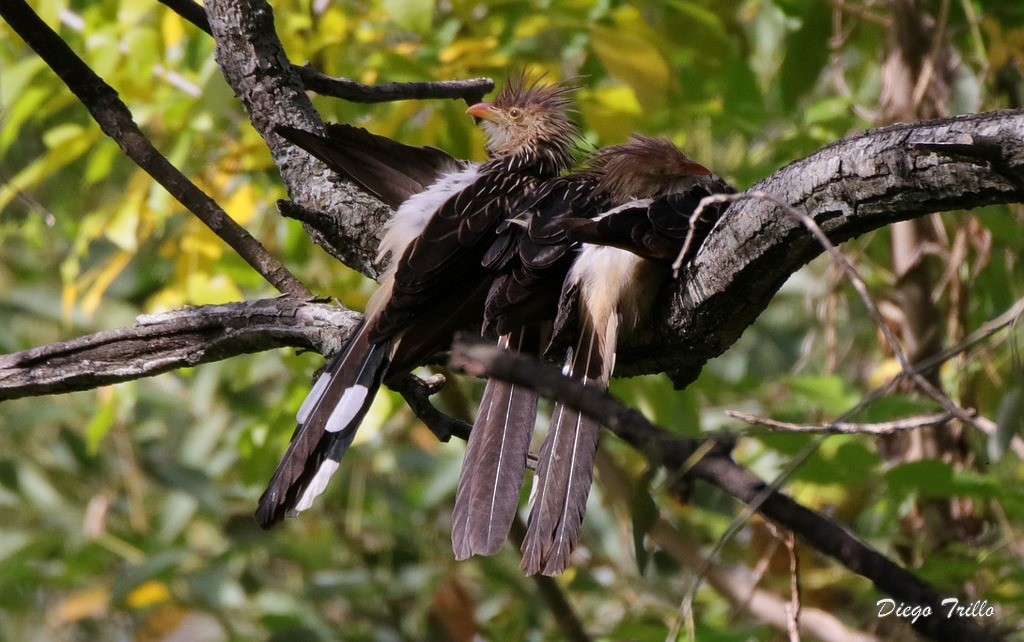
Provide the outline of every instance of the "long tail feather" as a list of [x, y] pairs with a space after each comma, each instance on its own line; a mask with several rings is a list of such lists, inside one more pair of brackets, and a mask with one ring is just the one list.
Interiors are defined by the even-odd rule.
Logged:
[[389, 365], [389, 344], [368, 342], [366, 325], [362, 325], [340, 354], [322, 374], [297, 412], [297, 426], [291, 442], [260, 500], [254, 517], [263, 528], [270, 528], [290, 514], [309, 508], [314, 498], [323, 491], [371, 404]]
[[[551, 426], [539, 454], [532, 505], [522, 549], [521, 567], [526, 574], [554, 575], [564, 570], [579, 537], [593, 475], [594, 458], [600, 434], [600, 423], [562, 404], [556, 404], [552, 412]], [[604, 323], [585, 323], [580, 333], [576, 348], [569, 357], [566, 368], [568, 375], [606, 388], [614, 360], [617, 320], [613, 318]]]
[[409, 146], [349, 125], [328, 125], [325, 136], [286, 126], [279, 126], [274, 130], [286, 139], [317, 157], [336, 172], [354, 181], [388, 205], [395, 209], [411, 196], [423, 191], [443, 173], [464, 165], [437, 148]]
[[[453, 518], [452, 544], [456, 559], [463, 560], [475, 554], [490, 555], [496, 553], [507, 538], [518, 506], [524, 472], [537, 410], [537, 397], [535, 392], [522, 387], [491, 379], [487, 383], [468, 443], [456, 496]], [[521, 352], [530, 341], [525, 329], [500, 338], [499, 347]]]

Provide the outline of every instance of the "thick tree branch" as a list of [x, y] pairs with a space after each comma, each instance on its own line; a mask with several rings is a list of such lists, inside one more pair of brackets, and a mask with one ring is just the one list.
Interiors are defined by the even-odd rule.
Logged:
[[232, 219], [209, 197], [160, 154], [135, 123], [130, 112], [114, 90], [101, 79], [71, 49], [66, 43], [33, 12], [23, 0], [11, 0], [0, 3], [0, 15], [51, 68], [85, 106], [104, 132], [113, 139], [130, 159], [151, 176], [185, 207], [194, 214], [270, 283], [283, 293], [303, 298], [312, 296], [307, 288], [299, 281], [249, 233]]
[[305, 152], [289, 144], [272, 131], [279, 125], [289, 125], [312, 131], [322, 131], [323, 123], [315, 111], [298, 75], [287, 59], [274, 29], [272, 9], [264, 0], [208, 0], [205, 5], [210, 27], [216, 43], [215, 56], [225, 78], [245, 108], [253, 125], [267, 143], [293, 201], [306, 211], [328, 213], [315, 226], [306, 221], [304, 226], [314, 241], [344, 263], [370, 276], [378, 275], [375, 258], [381, 225], [391, 216], [391, 209], [349, 183], [340, 181], [321, 163]]
[[[900, 125], [871, 131], [830, 145], [804, 159], [795, 161], [757, 184], [754, 188], [810, 214], [835, 243], [892, 223], [933, 212], [977, 207], [990, 204], [1024, 202], [1024, 110], [1014, 110], [971, 115], [945, 120]], [[693, 264], [661, 299], [655, 314], [663, 321], [625, 346], [617, 365], [619, 374], [636, 374], [669, 370], [678, 386], [693, 380], [707, 361], [725, 351], [765, 308], [776, 291], [794, 271], [824, 251], [811, 235], [769, 202], [748, 201], [733, 204], [707, 239]], [[955, 149], [941, 154], [934, 151], [947, 144], [956, 144]]]
[[562, 375], [557, 369], [526, 356], [499, 350], [489, 345], [463, 343], [459, 341], [452, 348], [452, 366], [477, 376], [493, 377], [530, 387], [545, 397], [562, 402], [600, 421], [619, 437], [647, 456], [650, 461], [674, 474], [681, 470], [717, 486], [780, 525], [793, 531], [813, 547], [838, 561], [852, 571], [870, 580], [881, 591], [899, 601], [932, 608], [932, 616], [918, 619], [913, 625], [918, 631], [935, 640], [954, 642], [961, 640], [998, 640], [997, 636], [968, 619], [946, 619], [940, 602], [946, 597], [913, 573], [901, 567], [839, 524], [801, 505], [785, 494], [771, 488], [763, 481], [732, 460], [724, 447], [716, 446], [699, 459], [695, 457], [701, 442], [676, 437], [649, 422], [638, 411], [622, 406], [609, 394], [595, 387], [583, 385]]
[[[938, 211], [1024, 201], [1024, 110], [987, 113], [879, 129], [838, 142], [785, 167], [754, 187], [811, 215], [835, 243], [898, 221]], [[768, 202], [735, 203], [707, 240], [690, 269], [664, 293], [656, 308], [657, 322], [620, 349], [617, 372], [623, 376], [668, 370], [678, 386], [693, 380], [708, 360], [725, 352], [763, 310], [777, 290], [793, 272], [823, 251], [810, 234]], [[269, 113], [255, 124], [273, 146], [281, 143], [267, 133], [271, 124], [295, 120], [280, 110], [290, 111], [302, 100], [271, 90], [291, 73], [274, 36], [269, 11], [262, 0], [245, 0], [235, 3], [212, 0], [207, 4], [212, 17], [223, 15], [225, 28], [220, 31], [214, 26], [222, 69], [251, 114]], [[302, 216], [308, 230], [336, 256], [368, 274], [376, 274], [371, 257], [387, 210], [370, 199], [352, 195], [356, 190], [339, 190], [328, 171], [304, 172], [275, 151], [294, 200], [306, 212], [330, 212], [322, 217]]]
[[104, 331], [7, 355], [0, 355], [0, 400], [89, 389], [244, 354], [288, 346], [306, 348], [326, 353], [337, 351], [358, 322], [360, 315], [326, 303], [279, 297], [240, 303], [195, 307], [139, 317], [135, 326]]

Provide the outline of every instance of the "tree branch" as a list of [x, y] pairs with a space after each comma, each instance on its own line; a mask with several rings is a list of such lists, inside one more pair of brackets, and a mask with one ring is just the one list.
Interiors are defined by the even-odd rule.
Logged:
[[445, 383], [444, 375], [435, 375], [425, 380], [410, 373], [387, 382], [388, 387], [401, 394], [419, 420], [442, 442], [448, 442], [452, 436], [464, 440], [468, 440], [471, 424], [446, 414], [436, 408], [430, 400], [431, 396], [438, 392]]
[[[892, 223], [933, 212], [1024, 201], [1024, 145], [1019, 142], [1024, 134], [1024, 110], [1007, 110], [883, 128], [834, 143], [805, 158], [786, 166], [752, 187], [808, 213], [835, 243]], [[660, 299], [654, 318], [663, 320], [625, 344], [616, 365], [619, 374], [638, 374], [668, 370], [678, 387], [693, 381], [707, 361], [725, 351], [765, 308], [775, 293], [794, 271], [824, 251], [809, 233], [770, 202], [753, 200], [733, 204], [702, 246], [694, 262]], [[936, 144], [956, 144], [955, 152], [936, 153]]]
[[780, 525], [793, 531], [813, 547], [838, 561], [852, 571], [868, 579], [881, 591], [904, 603], [932, 607], [932, 616], [919, 618], [912, 626], [934, 640], [954, 642], [961, 640], [995, 640], [1000, 639], [970, 619], [944, 619], [941, 602], [944, 597], [931, 585], [885, 556], [842, 526], [794, 501], [791, 497], [768, 487], [766, 483], [730, 459], [727, 449], [718, 444], [697, 461], [691, 461], [701, 444], [695, 440], [678, 438], [649, 422], [637, 411], [623, 406], [609, 394], [593, 386], [585, 386], [564, 376], [556, 369], [524, 355], [503, 351], [488, 345], [463, 343], [460, 339], [452, 348], [452, 366], [481, 377], [492, 377], [529, 387], [545, 397], [562, 402], [598, 420], [619, 437], [647, 456], [651, 462], [664, 467], [673, 474], [680, 470], [715, 485]]
[[324, 353], [337, 352], [361, 316], [330, 304], [284, 297], [240, 303], [191, 307], [159, 314], [140, 316], [134, 326], [104, 331], [15, 353], [0, 356], [0, 400], [89, 389], [244, 354], [291, 346], [311, 349]]
[[[495, 87], [492, 79], [487, 78], [418, 82], [394, 82], [375, 85], [368, 85], [345, 78], [327, 76], [307, 64], [302, 66], [292, 65], [292, 69], [297, 73], [306, 89], [320, 94], [358, 103], [376, 103], [406, 100], [441, 99], [462, 99], [468, 104], [478, 102]], [[212, 35], [211, 26], [203, 6], [191, 0], [158, 0], [163, 4], [201, 30]]]
[[302, 221], [313, 241], [344, 263], [373, 278], [380, 272], [375, 260], [381, 226], [392, 214], [390, 208], [346, 181], [341, 181], [318, 160], [284, 140], [273, 131], [277, 125], [288, 125], [316, 132], [322, 132], [324, 125], [305, 92], [298, 74], [287, 59], [275, 32], [272, 10], [264, 0], [207, 0], [206, 12], [216, 45], [215, 58], [225, 78], [245, 108], [253, 125], [266, 142], [293, 201], [307, 212], [325, 213], [315, 225]]
[[736, 411], [726, 411], [727, 415], [753, 425], [764, 426], [777, 431], [797, 432], [813, 434], [858, 434], [887, 435], [902, 431], [943, 424], [955, 418], [951, 413], [945, 412], [918, 416], [885, 422], [871, 423], [835, 422], [816, 424], [798, 424], [778, 421], [754, 415]]
[[0, 4], [0, 15], [53, 70], [84, 105], [106, 134], [114, 140], [128, 157], [151, 176], [185, 207], [194, 214], [270, 283], [283, 293], [303, 298], [312, 296], [306, 287], [299, 281], [249, 233], [232, 219], [207, 195], [190, 181], [157, 150], [136, 125], [128, 108], [119, 98], [116, 92], [100, 78], [71, 49], [66, 43], [35, 14], [23, 0], [12, 0]]
[[463, 80], [392, 82], [374, 85], [367, 85], [345, 78], [327, 76], [307, 64], [294, 67], [307, 90], [357, 103], [376, 103], [406, 100], [443, 99], [462, 99], [468, 104], [479, 102], [483, 97], [494, 89], [494, 81], [488, 78], [479, 78]]
[[[1022, 193], [985, 167], [977, 168], [979, 175], [974, 179], [954, 161], [944, 162], [931, 157], [920, 160], [921, 171], [873, 175], [857, 169], [868, 148], [888, 149], [888, 161], [895, 164], [892, 138], [957, 138], [957, 154], [971, 150], [991, 160], [999, 149], [1007, 158], [989, 162], [1004, 168], [1000, 171], [1017, 177], [1024, 162], [1021, 144], [1005, 141], [1006, 132], [1024, 131], [1024, 110], [974, 115], [937, 123], [902, 125], [840, 141], [803, 160], [787, 166], [761, 183], [765, 189], [780, 190], [790, 181], [795, 181], [794, 191], [819, 214], [819, 224], [833, 239], [851, 236], [855, 231], [885, 225], [891, 218], [934, 209], [940, 199], [950, 207], [1020, 200]], [[771, 203], [750, 201], [734, 204], [710, 236], [693, 266], [660, 303], [662, 322], [634, 342], [619, 371], [629, 374], [657, 370], [659, 364], [684, 366], [676, 374], [677, 385], [693, 377], [706, 360], [724, 351], [756, 316], [789, 273], [822, 249], [805, 230], [787, 217], [773, 212]], [[1006, 326], [1019, 315], [1024, 300], [971, 335], [965, 347]], [[976, 149], [967, 144], [963, 130], [996, 131], [1004, 147], [995, 146], [990, 135], [982, 139]], [[833, 166], [832, 182], [813, 179], [815, 171]], [[881, 194], [873, 200], [865, 196], [868, 183]], [[665, 339], [657, 351], [650, 345], [651, 336]], [[922, 372], [939, 361], [914, 364]], [[836, 154], [862, 149], [848, 158], [839, 158]], [[912, 195], [902, 198], [898, 190], [908, 190]], [[350, 233], [352, 228], [338, 229], [341, 236]], [[292, 203], [292, 211], [309, 212]], [[315, 186], [319, 180], [314, 176], [307, 183]], [[850, 207], [841, 199], [852, 198]], [[840, 170], [845, 165], [854, 169]]]

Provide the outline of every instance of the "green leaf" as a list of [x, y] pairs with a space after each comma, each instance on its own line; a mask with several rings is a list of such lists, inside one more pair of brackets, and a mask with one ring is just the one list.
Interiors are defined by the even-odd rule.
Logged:
[[788, 379], [787, 382], [790, 389], [794, 394], [810, 402], [810, 407], [839, 414], [856, 404], [860, 396], [858, 392], [852, 388], [844, 378], [838, 375], [799, 375]]
[[826, 2], [809, 2], [801, 19], [801, 26], [786, 37], [784, 47], [785, 54], [778, 78], [782, 99], [787, 108], [793, 108], [799, 99], [811, 89], [827, 63], [829, 53], [828, 46], [832, 25], [833, 8]]
[[808, 459], [806, 463], [797, 470], [795, 477], [805, 481], [811, 481], [822, 484], [840, 484], [853, 487], [864, 486], [874, 475], [880, 460], [877, 454], [866, 446], [860, 438], [853, 436], [835, 436], [825, 441], [817, 453]]
[[186, 551], [175, 549], [168, 549], [151, 556], [143, 562], [129, 567], [122, 572], [111, 589], [112, 601], [120, 601], [132, 590], [147, 580], [163, 575], [168, 570], [181, 564], [187, 558]]
[[97, 409], [84, 431], [87, 451], [91, 455], [95, 455], [98, 451], [101, 442], [113, 426], [116, 416], [116, 394], [109, 394]]
[[906, 463], [886, 471], [884, 476], [890, 488], [904, 495], [927, 488], [938, 496], [948, 493], [952, 486], [953, 470], [950, 464], [932, 459]]
[[668, 378], [663, 375], [649, 375], [628, 379], [613, 379], [610, 386], [610, 391], [628, 405], [639, 410], [650, 420], [680, 434], [695, 435], [700, 434], [700, 421], [698, 401], [694, 392], [688, 389], [681, 391], [674, 390]]
[[404, 29], [418, 33], [425, 34], [430, 30], [434, 8], [434, 0], [383, 0], [383, 8], [397, 24]]
[[666, 102], [671, 74], [667, 61], [655, 45], [653, 33], [629, 11], [620, 9], [616, 26], [593, 25], [590, 29], [591, 46], [611, 75], [631, 88], [644, 108], [651, 111], [660, 107]]
[[649, 559], [649, 554], [644, 544], [645, 536], [658, 519], [659, 513], [656, 503], [650, 493], [650, 484], [656, 473], [656, 468], [647, 470], [633, 489], [629, 504], [633, 527], [632, 530], [634, 551], [637, 563], [638, 571], [643, 575]]
[[996, 432], [987, 439], [987, 451], [990, 461], [999, 461], [1009, 447], [1013, 437], [1021, 433], [1024, 422], [1024, 416], [1022, 416], [1022, 406], [1024, 406], [1024, 387], [1019, 385], [1007, 392], [1000, 402], [998, 412], [996, 416]]
[[924, 497], [970, 497], [986, 499], [999, 495], [1003, 500], [1019, 499], [1022, 494], [1013, 489], [1001, 488], [1000, 484], [992, 477], [970, 471], [955, 471], [951, 464], [933, 459], [928, 459], [900, 465], [886, 472], [885, 477], [891, 489], [904, 495], [909, 495], [915, 492]]

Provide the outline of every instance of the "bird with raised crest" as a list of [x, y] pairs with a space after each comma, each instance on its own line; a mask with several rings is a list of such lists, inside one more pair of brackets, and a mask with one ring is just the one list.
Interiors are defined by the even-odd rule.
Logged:
[[379, 288], [369, 301], [363, 321], [338, 356], [333, 359], [298, 410], [296, 431], [260, 502], [255, 517], [263, 527], [271, 527], [286, 516], [308, 508], [316, 496], [322, 493], [349, 445], [379, 386], [390, 376], [406, 373], [432, 354], [447, 347], [455, 331], [479, 319], [491, 277], [480, 263], [498, 228], [546, 180], [557, 176], [571, 166], [578, 130], [566, 114], [572, 85], [528, 82], [524, 74], [514, 75], [493, 101], [472, 105], [467, 112], [482, 121], [490, 160], [477, 164], [456, 160], [441, 150], [407, 146], [346, 125], [331, 126], [324, 136], [293, 128], [279, 127], [277, 132], [396, 209], [381, 241], [378, 255], [391, 258]]

